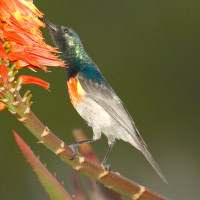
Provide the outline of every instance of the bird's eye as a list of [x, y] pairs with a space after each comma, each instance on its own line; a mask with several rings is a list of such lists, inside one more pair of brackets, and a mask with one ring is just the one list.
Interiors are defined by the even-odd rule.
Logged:
[[64, 31], [64, 33], [69, 33], [69, 32], [68, 28], [65, 28]]

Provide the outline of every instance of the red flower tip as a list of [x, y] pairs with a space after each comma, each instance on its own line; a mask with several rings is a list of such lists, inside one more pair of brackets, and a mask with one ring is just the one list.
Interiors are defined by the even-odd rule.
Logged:
[[[6, 107], [4, 103], [2, 102], [0, 102], [0, 111], [4, 110]], [[0, 96], [4, 97], [2, 96], [4, 96], [0, 91]], [[1, 80], [1, 79], [0, 78], [0, 80]]]
[[7, 60], [7, 54], [3, 46], [3, 42], [0, 40], [0, 57], [5, 63]]
[[23, 80], [22, 84], [35, 84], [40, 86], [46, 89], [49, 89], [50, 85], [49, 83], [41, 79], [31, 76], [26, 75], [22, 75], [18, 77], [18, 80], [24, 79]]
[[8, 78], [7, 69], [5, 65], [1, 64], [0, 65], [0, 72], [1, 78], [0, 76], [1, 81], [3, 81], [4, 86], [7, 90], [8, 88], [8, 84], [7, 86], [8, 82]]
[[5, 108], [5, 104], [2, 102], [0, 102], [0, 111], [4, 110]]

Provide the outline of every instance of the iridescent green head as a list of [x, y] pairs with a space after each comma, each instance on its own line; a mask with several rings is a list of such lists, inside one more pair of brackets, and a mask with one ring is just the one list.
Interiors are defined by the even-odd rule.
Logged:
[[61, 53], [62, 51], [62, 57], [66, 62], [68, 64], [74, 60], [83, 60], [89, 58], [84, 50], [83, 46], [79, 37], [74, 30], [66, 26], [63, 26], [55, 25], [51, 23], [43, 18], [42, 21], [46, 24], [50, 31], [50, 34], [54, 43], [58, 48]]

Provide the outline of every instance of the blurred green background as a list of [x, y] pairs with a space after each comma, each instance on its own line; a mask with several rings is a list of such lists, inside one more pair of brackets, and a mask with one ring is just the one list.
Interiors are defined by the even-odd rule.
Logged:
[[[144, 157], [130, 144], [118, 141], [109, 158], [113, 170], [171, 199], [199, 199], [200, 173], [200, 108], [199, 104], [200, 96], [200, 0], [151, 1], [147, 0], [117, 0], [113, 1], [103, 0], [99, 1], [65, 0], [48, 1], [40, 0], [34, 0], [36, 6], [44, 13], [46, 18], [53, 23], [72, 27], [79, 35], [88, 53], [100, 68], [102, 72], [113, 88], [123, 101], [133, 117], [150, 150], [169, 181], [169, 185], [164, 184]], [[70, 173], [71, 168], [66, 165], [51, 152], [37, 142], [36, 138], [30, 133], [8, 111], [2, 111], [0, 115], [1, 122], [0, 135], [0, 199], [5, 200], [27, 199], [32, 200], [48, 199], [44, 190], [40, 185], [30, 166], [26, 162], [14, 140], [11, 130], [15, 129], [36, 154], [40, 155], [41, 161], [46, 163], [49, 170], [56, 173], [59, 180], [65, 182], [65, 186], [72, 194], [72, 189]], [[37, 86], [24, 86], [22, 92], [31, 88], [34, 103], [32, 107], [33, 112], [53, 131], [68, 144], [73, 143], [72, 128], [82, 128], [88, 137], [92, 137], [92, 131], [76, 112], [70, 103], [66, 86], [65, 69], [53, 68], [51, 73], [46, 74], [42, 72], [35, 74], [26, 70], [20, 72], [35, 75], [51, 83], [51, 93]], [[99, 142], [92, 144], [96, 154], [102, 159], [107, 149], [107, 141], [104, 135]], [[52, 44], [47, 30], [43, 30], [47, 43]]]

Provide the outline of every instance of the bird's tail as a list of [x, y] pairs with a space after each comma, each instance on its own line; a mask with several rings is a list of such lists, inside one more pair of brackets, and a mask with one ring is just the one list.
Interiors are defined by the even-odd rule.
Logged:
[[168, 182], [165, 176], [161, 170], [151, 154], [146, 147], [143, 146], [140, 150], [149, 162], [153, 167], [164, 182], [168, 184]]

